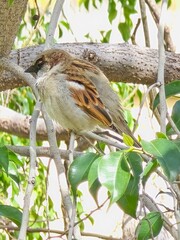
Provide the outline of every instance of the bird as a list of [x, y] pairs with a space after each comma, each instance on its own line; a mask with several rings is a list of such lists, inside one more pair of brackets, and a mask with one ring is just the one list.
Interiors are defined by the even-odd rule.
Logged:
[[35, 74], [37, 79], [35, 84], [36, 86], [41, 100], [44, 105], [47, 112], [52, 119], [66, 129], [72, 131], [77, 134], [83, 134], [83, 132], [94, 131], [99, 128], [105, 129], [109, 129], [122, 135], [124, 133], [130, 136], [135, 141], [135, 146], [139, 146], [139, 143], [133, 135], [126, 122], [119, 97], [111, 87], [108, 79], [98, 67], [88, 61], [80, 59], [61, 49], [50, 49], [40, 53], [33, 63], [25, 72]]

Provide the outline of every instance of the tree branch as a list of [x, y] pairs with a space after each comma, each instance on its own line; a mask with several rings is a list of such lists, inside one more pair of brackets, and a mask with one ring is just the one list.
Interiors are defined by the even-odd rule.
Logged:
[[[61, 44], [56, 44], [55, 47], [63, 49], [71, 53], [80, 58], [88, 60], [96, 65], [101, 68], [110, 81], [133, 83], [144, 84], [152, 84], [156, 81], [157, 77], [158, 63], [158, 54], [157, 50], [148, 48], [141, 48], [137, 46], [128, 44], [110, 44], [102, 43], [98, 44], [86, 43], [65, 43]], [[25, 70], [34, 60], [38, 53], [42, 52], [44, 45], [40, 45], [22, 49], [19, 51], [12, 51], [10, 58], [13, 62], [20, 65]], [[166, 83], [170, 82], [174, 80], [180, 79], [180, 54], [166, 52], [165, 75], [165, 81]], [[0, 66], [0, 91], [11, 89], [22, 86], [26, 85], [22, 78], [18, 77], [14, 74]]]
[[48, 32], [46, 36], [45, 47], [44, 49], [46, 50], [47, 49], [52, 48], [54, 41], [54, 35], [57, 25], [60, 14], [61, 13], [64, 1], [65, 0], [56, 0], [55, 7], [54, 5], [53, 11], [50, 22], [48, 29]]
[[[145, 1], [149, 8], [151, 12], [156, 24], [158, 25], [160, 20], [160, 10], [156, 2], [154, 1], [156, 0], [145, 0]], [[165, 24], [164, 31], [164, 38], [166, 45], [166, 50], [170, 51], [175, 52], [175, 47], [172, 40], [170, 33], [170, 30], [168, 26], [166, 25]]]
[[[24, 156], [29, 157], [30, 155], [30, 151], [29, 146], [18, 146], [10, 145], [6, 145], [7, 148], [12, 151], [16, 153], [21, 156]], [[36, 151], [37, 157], [46, 157], [53, 158], [53, 154], [50, 152], [50, 148], [48, 147], [36, 147]], [[59, 153], [62, 158], [65, 159], [69, 160], [69, 150], [59, 150]], [[74, 151], [73, 153], [75, 158], [82, 155], [83, 154], [82, 152]]]
[[17, 32], [19, 28], [20, 23], [25, 12], [27, 3], [29, 1], [25, 0], [19, 0], [17, 1], [13, 1], [13, 3], [9, 4], [9, 1], [0, 1], [0, 48], [0, 56], [8, 56], [12, 48]]
[[160, 101], [159, 107], [160, 115], [160, 124], [161, 132], [166, 133], [166, 119], [167, 111], [166, 100], [165, 89], [164, 72], [165, 58], [166, 58], [165, 54], [164, 43], [164, 31], [165, 19], [167, 11], [167, 0], [163, 0], [162, 5], [161, 14], [159, 22], [158, 31], [158, 54], [159, 58], [158, 67], [158, 75], [157, 82], [160, 83], [159, 91]]
[[28, 226], [29, 220], [29, 215], [30, 201], [31, 197], [34, 187], [35, 183], [36, 171], [36, 127], [37, 121], [40, 111], [41, 105], [43, 105], [39, 102], [37, 102], [32, 116], [30, 130], [30, 168], [29, 172], [28, 183], [24, 199], [24, 204], [23, 209], [22, 220], [18, 238], [18, 240], [23, 240], [26, 238], [26, 234]]
[[[49, 231], [50, 233], [54, 233], [62, 235], [66, 234], [65, 233], [65, 231], [58, 230], [54, 229], [40, 228], [29, 228], [28, 227], [27, 232], [32, 233], [40, 232], [47, 233]], [[95, 233], [81, 232], [82, 236], [98, 238], [99, 239], [110, 240], [108, 239], [115, 240], [123, 240], [120, 238], [114, 238], [110, 236], [100, 235], [102, 234]], [[0, 229], [6, 229], [13, 231], [18, 231], [19, 229], [18, 227], [14, 226], [10, 225], [12, 226], [4, 225], [0, 225]]]
[[[25, 138], [29, 138], [31, 116], [22, 114], [5, 107], [1, 106], [0, 107], [0, 131], [9, 133], [10, 134], [15, 135], [19, 137]], [[45, 124], [43, 118], [38, 118], [37, 125], [36, 133], [37, 135], [37, 140], [47, 140], [47, 132]], [[56, 135], [58, 140], [63, 140], [67, 141], [69, 138], [66, 130], [65, 130], [61, 127], [57, 125], [56, 126]]]

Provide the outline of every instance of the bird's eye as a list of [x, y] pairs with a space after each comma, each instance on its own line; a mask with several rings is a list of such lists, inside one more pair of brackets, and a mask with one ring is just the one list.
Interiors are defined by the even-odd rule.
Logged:
[[35, 64], [38, 71], [39, 70], [40, 70], [44, 64], [44, 60], [41, 58], [42, 59], [38, 59]]

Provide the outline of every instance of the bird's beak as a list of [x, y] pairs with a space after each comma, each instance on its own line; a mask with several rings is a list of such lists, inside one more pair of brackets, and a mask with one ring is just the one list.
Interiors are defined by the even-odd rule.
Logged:
[[24, 71], [27, 73], [37, 73], [37, 69], [35, 65], [32, 65]]

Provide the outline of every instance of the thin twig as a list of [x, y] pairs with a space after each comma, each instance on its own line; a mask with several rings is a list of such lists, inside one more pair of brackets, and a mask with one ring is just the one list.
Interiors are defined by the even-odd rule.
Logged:
[[[76, 211], [76, 198], [74, 197], [73, 196], [72, 212], [72, 214], [70, 220], [68, 235], [68, 240], [71, 240], [73, 236], [73, 232], [75, 237], [75, 238], [80, 240], [81, 238], [80, 232], [77, 225], [77, 227], [75, 227]], [[70, 134], [69, 149], [69, 162], [72, 163], [74, 159], [74, 146], [75, 138], [75, 134], [72, 130]]]
[[72, 130], [70, 134], [69, 149], [69, 162], [72, 163], [74, 159], [74, 149], [75, 135], [73, 131]]
[[26, 232], [28, 227], [29, 217], [30, 200], [33, 189], [35, 184], [36, 168], [36, 127], [37, 119], [39, 115], [41, 106], [41, 104], [38, 100], [37, 102], [32, 115], [30, 127], [30, 168], [28, 180], [28, 184], [27, 186], [25, 195], [24, 200], [23, 212], [21, 226], [19, 234], [18, 240], [22, 240], [26, 239]]
[[155, 87], [159, 87], [160, 86], [159, 82], [157, 82], [155, 83], [148, 87], [148, 88], [145, 94], [144, 95], [139, 108], [139, 112], [135, 123], [134, 126], [133, 133], [138, 125], [138, 123], [142, 110], [143, 106], [146, 100], [146, 99], [148, 96], [151, 90], [155, 88]]
[[123, 144], [118, 143], [120, 142], [114, 141], [112, 140], [98, 135], [92, 132], [87, 132], [82, 134], [85, 136], [93, 139], [94, 139], [98, 141], [100, 141], [110, 145], [114, 146], [119, 149], [127, 149], [128, 147], [123, 145]]
[[[111, 240], [123, 240], [120, 238], [114, 238], [110, 236], [107, 236], [99, 234], [94, 233], [82, 232], [82, 236], [98, 238], [98, 239]], [[30, 233], [43, 232], [45, 233], [48, 232], [48, 230], [47, 228], [30, 228], [26, 230]], [[0, 229], [7, 229], [13, 231], [18, 231], [19, 229], [18, 227], [14, 226], [10, 225], [12, 226], [6, 225], [0, 225]], [[51, 233], [61, 234], [62, 235], [66, 234], [66, 232], [59, 230], [53, 229], [51, 229], [49, 230]]]
[[160, 84], [159, 90], [160, 102], [159, 106], [160, 112], [160, 124], [161, 132], [166, 133], [166, 117], [167, 113], [166, 98], [164, 84], [164, 74], [165, 58], [164, 39], [164, 32], [165, 18], [167, 10], [167, 0], [163, 0], [162, 4], [161, 13], [158, 30], [158, 54], [159, 58], [158, 65], [158, 73], [157, 82], [161, 83]]
[[167, 111], [167, 118], [171, 126], [175, 132], [178, 136], [179, 139], [180, 137], [180, 132], [176, 125], [171, 117]]
[[139, 25], [140, 27], [141, 19], [139, 18], [135, 27], [132, 35], [131, 36], [131, 40], [133, 45], [136, 45], [137, 44], [135, 39], [136, 37], [136, 35]]
[[[22, 156], [30, 157], [30, 150], [29, 146], [6, 145], [7, 148], [12, 151]], [[50, 148], [48, 147], [36, 147], [36, 153], [37, 157], [44, 157], [53, 158], [53, 156], [50, 151]], [[69, 150], [60, 150], [59, 148], [59, 153], [62, 158], [66, 160], [69, 160]], [[74, 151], [74, 158], [75, 158], [83, 154], [83, 153], [78, 151]]]
[[[43, 108], [43, 115], [46, 125], [48, 133], [48, 138], [50, 146], [51, 153], [53, 154], [53, 158], [55, 163], [58, 175], [59, 184], [61, 195], [62, 195], [63, 203], [67, 212], [69, 220], [69, 224], [70, 223], [73, 212], [74, 207], [70, 197], [69, 189], [65, 172], [65, 169], [60, 156], [59, 154], [59, 150], [57, 145], [56, 136], [54, 130], [53, 124], [51, 120], [49, 118], [45, 110]], [[77, 227], [75, 232], [74, 230], [75, 239], [77, 234], [77, 239], [80, 239], [80, 232], [78, 232], [78, 228]]]
[[[155, 0], [145, 0], [145, 1], [149, 8], [154, 19], [156, 24], [158, 25], [160, 20], [160, 11], [158, 6]], [[175, 45], [174, 45], [170, 34], [170, 30], [168, 26], [166, 25], [165, 24], [164, 34], [164, 38], [166, 45], [166, 50], [170, 51], [175, 52]]]
[[50, 22], [47, 35], [46, 34], [45, 49], [48, 49], [52, 47], [53, 46], [53, 42], [55, 30], [56, 29], [59, 17], [62, 10], [63, 5], [64, 1], [65, 0], [56, 0], [56, 1], [53, 11]]
[[146, 10], [145, 1], [143, 0], [139, 0], [141, 15], [142, 22], [143, 24], [143, 28], [145, 40], [145, 43], [146, 47], [150, 47], [150, 43], [149, 30], [147, 20]]

